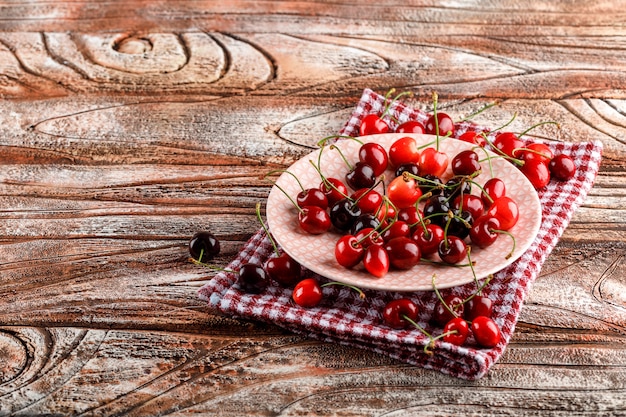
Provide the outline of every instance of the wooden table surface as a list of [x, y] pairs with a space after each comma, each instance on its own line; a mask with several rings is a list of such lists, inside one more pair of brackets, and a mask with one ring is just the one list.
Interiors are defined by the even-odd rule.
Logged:
[[[0, 411], [0, 415], [154, 415], [529, 416], [626, 416], [626, 13], [619, 1], [380, 1], [376, 2], [208, 1], [44, 1], [0, 0]], [[339, 131], [366, 87], [383, 94], [391, 87], [415, 93], [409, 103], [428, 110], [433, 90], [448, 113], [458, 118], [490, 102], [501, 102], [475, 120], [495, 127], [517, 114], [511, 130], [521, 130], [539, 121], [556, 120], [562, 128], [548, 125], [537, 128], [533, 135], [569, 141], [601, 140], [605, 147], [597, 182], [546, 263], [525, 304], [513, 339], [501, 359], [484, 378], [470, 382], [405, 364], [374, 353], [311, 340], [270, 326], [214, 314], [196, 294], [213, 273], [188, 262], [187, 242], [195, 231], [209, 229], [222, 241], [222, 253], [214, 262], [224, 267], [259, 226], [254, 208], [268, 196], [270, 184], [258, 177], [273, 168], [284, 168], [311, 150], [319, 139]]]

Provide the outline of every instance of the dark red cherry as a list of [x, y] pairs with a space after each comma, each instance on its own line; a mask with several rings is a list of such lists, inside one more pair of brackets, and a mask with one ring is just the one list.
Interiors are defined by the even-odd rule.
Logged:
[[374, 142], [370, 142], [362, 145], [359, 150], [359, 160], [372, 168], [376, 177], [384, 173], [388, 164], [388, 154], [384, 147], [378, 143]]
[[350, 234], [356, 234], [364, 229], [378, 229], [380, 225], [380, 220], [374, 214], [366, 213], [358, 216], [350, 229]]
[[362, 136], [386, 133], [390, 131], [389, 125], [376, 114], [369, 114], [362, 118], [359, 128], [359, 135]]
[[382, 234], [382, 238], [386, 241], [390, 240], [397, 237], [409, 237], [411, 230], [409, 225], [405, 222], [400, 220], [396, 220], [388, 226]]
[[433, 312], [432, 321], [438, 325], [443, 326], [455, 317], [463, 317], [464, 307], [463, 300], [460, 296], [454, 295], [450, 295], [443, 298], [443, 303], [440, 299], [436, 303]]
[[444, 231], [442, 227], [435, 224], [431, 223], [422, 228], [419, 224], [416, 228], [411, 237], [419, 246], [423, 255], [429, 255], [437, 253], [440, 242], [444, 239]]
[[506, 187], [504, 182], [500, 179], [495, 177], [490, 179], [483, 185], [483, 189], [481, 193], [481, 198], [486, 208], [487, 208], [497, 199], [506, 195]]
[[326, 210], [324, 210], [317, 206], [307, 206], [302, 208], [298, 215], [299, 224], [302, 229], [307, 232], [315, 235], [324, 233], [330, 229], [331, 225], [331, 220]]
[[413, 326], [410, 321], [417, 322], [418, 319], [419, 309], [416, 303], [407, 298], [401, 298], [388, 302], [383, 309], [383, 321], [389, 326], [395, 329], [401, 329]]
[[335, 249], [335, 258], [340, 265], [346, 268], [351, 268], [360, 263], [364, 255], [364, 248], [355, 235], [344, 235], [336, 242]]
[[398, 126], [395, 131], [397, 133], [414, 133], [421, 134], [425, 133], [425, 128], [423, 124], [417, 121], [411, 120], [403, 123]]
[[452, 235], [463, 239], [469, 235], [470, 230], [473, 220], [471, 215], [468, 211], [464, 210], [460, 211], [459, 210], [455, 210], [447, 213], [443, 218], [444, 223], [447, 230], [448, 235]]
[[549, 169], [551, 173], [554, 178], [560, 181], [566, 181], [574, 177], [576, 170], [576, 164], [572, 158], [564, 154], [560, 154], [553, 157], [549, 164]]
[[345, 175], [346, 182], [353, 190], [357, 190], [363, 188], [370, 188], [374, 185], [376, 181], [376, 177], [373, 168], [369, 165], [365, 163], [361, 162], [357, 162], [351, 170]]
[[404, 172], [408, 172], [410, 174], [417, 176], [419, 173], [419, 168], [417, 164], [418, 163], [404, 163], [397, 167], [395, 172], [395, 176], [397, 177], [402, 176]]
[[189, 242], [188, 247], [191, 258], [201, 262], [205, 262], [211, 260], [220, 253], [220, 241], [210, 232], [206, 231], [202, 231], [194, 234]]
[[464, 311], [464, 315], [465, 319], [471, 321], [480, 316], [491, 317], [493, 312], [493, 301], [488, 297], [481, 295], [476, 295], [469, 299], [466, 303]]
[[295, 303], [302, 307], [308, 308], [317, 306], [321, 301], [323, 297], [322, 287], [316, 279], [312, 278], [307, 278], [297, 283], [292, 294], [292, 298]]
[[465, 150], [460, 152], [454, 156], [451, 162], [451, 166], [452, 170], [455, 175], [472, 175], [481, 170], [481, 167], [478, 154], [472, 150]]
[[455, 126], [454, 122], [450, 116], [445, 113], [437, 112], [436, 118], [432, 113], [428, 118], [425, 124], [425, 133], [434, 135], [445, 136], [453, 136], [455, 131]]
[[391, 239], [385, 244], [385, 248], [389, 256], [390, 265], [397, 269], [404, 270], [409, 269], [418, 264], [421, 258], [421, 250], [415, 241], [408, 237], [400, 236]]
[[353, 226], [358, 218], [362, 213], [360, 208], [350, 198], [345, 198], [333, 204], [330, 210], [330, 220], [333, 226], [340, 231], [345, 232], [349, 231]]
[[324, 210], [328, 208], [328, 200], [326, 196], [323, 191], [318, 188], [311, 188], [301, 191], [296, 197], [296, 202], [299, 207], [310, 206], [318, 206]]
[[481, 198], [475, 195], [471, 194], [463, 194], [462, 196], [460, 195], [455, 198], [453, 205], [454, 210], [460, 210], [467, 211], [471, 215], [472, 219], [476, 219], [482, 215], [484, 211], [484, 204]]
[[439, 256], [443, 262], [450, 264], [457, 264], [461, 262], [466, 259], [467, 255], [467, 246], [461, 237], [453, 236], [453, 235], [449, 235], [439, 243], [438, 252]]
[[472, 243], [481, 248], [485, 248], [493, 244], [497, 239], [500, 234], [496, 231], [500, 229], [500, 221], [496, 218], [488, 215], [484, 215], [474, 220], [469, 235]]
[[299, 263], [297, 262], [286, 253], [283, 253], [278, 256], [273, 256], [267, 259], [264, 265], [264, 268], [269, 278], [281, 284], [289, 286], [295, 284], [300, 279], [301, 267]]
[[348, 196], [349, 194], [348, 190], [345, 184], [340, 180], [336, 178], [327, 178], [321, 183], [319, 187], [322, 192], [326, 195], [328, 202], [328, 206], [332, 206], [336, 202]]
[[471, 324], [471, 329], [475, 339], [480, 346], [488, 348], [493, 348], [501, 341], [501, 333], [500, 329], [497, 325], [490, 317], [480, 316], [474, 319]]
[[244, 263], [241, 267], [238, 272], [237, 284], [241, 290], [247, 293], [256, 294], [261, 292], [268, 286], [268, 279], [265, 271], [261, 265], [250, 263]]

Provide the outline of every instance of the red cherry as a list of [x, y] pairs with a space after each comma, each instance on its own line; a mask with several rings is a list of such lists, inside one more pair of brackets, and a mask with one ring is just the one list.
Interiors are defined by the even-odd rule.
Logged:
[[468, 131], [459, 136], [460, 141], [461, 140], [470, 143], [476, 144], [482, 147], [484, 147], [487, 143], [486, 139], [485, 138], [481, 133], [473, 131]]
[[476, 295], [467, 301], [464, 311], [464, 315], [465, 319], [471, 321], [480, 316], [492, 317], [493, 308], [493, 301], [489, 298], [485, 296], [480, 295]]
[[330, 218], [326, 210], [324, 210], [317, 206], [307, 206], [302, 208], [298, 215], [298, 220], [301, 228], [308, 233], [316, 235], [324, 233], [330, 229], [331, 223]]
[[506, 194], [506, 188], [505, 184], [501, 179], [497, 178], [490, 178], [483, 186], [483, 191], [481, 194], [481, 198], [483, 201], [486, 208], [491, 206], [492, 202]]
[[535, 189], [539, 190], [544, 187], [549, 183], [550, 179], [550, 171], [547, 164], [538, 158], [533, 158], [524, 160], [524, 164], [521, 168], [521, 170], [531, 183]]
[[475, 339], [480, 346], [488, 348], [494, 347], [500, 342], [501, 336], [501, 332], [498, 326], [491, 318], [484, 316], [479, 316], [474, 319], [471, 324], [471, 329]]
[[308, 278], [297, 283], [292, 294], [292, 298], [296, 304], [307, 308], [317, 306], [320, 302], [323, 295], [321, 286], [315, 278]]
[[416, 322], [418, 318], [419, 310], [418, 306], [411, 300], [407, 298], [400, 298], [387, 303], [383, 311], [383, 321], [389, 326], [395, 329], [401, 329], [412, 326], [412, 324], [407, 318], [414, 322]]
[[421, 252], [419, 247], [415, 241], [405, 236], [401, 236], [391, 239], [386, 243], [385, 248], [389, 256], [390, 265], [401, 270], [407, 270], [418, 264], [421, 258]]
[[359, 231], [355, 236], [357, 240], [363, 248], [366, 248], [373, 245], [377, 245], [381, 246], [384, 244], [384, 240], [380, 235], [375, 229], [370, 227], [371, 228], [365, 228]]
[[457, 196], [454, 201], [453, 207], [455, 211], [461, 210], [466, 211], [471, 215], [472, 219], [476, 219], [482, 215], [484, 211], [484, 204], [481, 198], [475, 195], [463, 193]]
[[353, 190], [357, 190], [363, 188], [369, 188], [373, 187], [376, 182], [376, 177], [374, 173], [374, 169], [369, 165], [363, 162], [359, 161], [353, 166], [351, 170], [347, 172], [345, 176], [346, 182]]
[[326, 196], [323, 191], [318, 188], [310, 188], [300, 192], [296, 197], [296, 202], [299, 207], [310, 206], [317, 206], [325, 210], [328, 208], [328, 200]]
[[553, 153], [549, 147], [545, 144], [541, 143], [530, 143], [523, 148], [518, 154], [518, 158], [525, 160], [537, 159], [537, 160], [547, 164], [553, 157]]
[[418, 226], [411, 237], [415, 240], [421, 250], [423, 255], [430, 255], [436, 253], [440, 243], [444, 237], [444, 229], [438, 225], [432, 223], [422, 227]]
[[376, 212], [380, 207], [383, 202], [383, 198], [381, 194], [373, 189], [367, 188], [363, 188], [358, 190], [352, 194], [351, 199], [356, 202], [362, 213], [367, 214], [372, 214]]
[[407, 237], [410, 235], [411, 229], [409, 225], [405, 222], [400, 220], [396, 220], [388, 226], [384, 232], [382, 233], [382, 237], [384, 241], [388, 241], [394, 238], [399, 237]]
[[370, 142], [362, 145], [360, 148], [358, 153], [360, 161], [370, 166], [373, 170], [375, 176], [380, 176], [386, 170], [388, 163], [388, 154], [382, 145], [374, 142]]
[[318, 188], [326, 195], [328, 201], [328, 205], [331, 206], [338, 201], [344, 198], [348, 195], [348, 190], [345, 184], [340, 180], [336, 178], [326, 178], [320, 185]]
[[416, 180], [412, 178], [406, 178], [404, 175], [393, 179], [387, 187], [387, 196], [392, 203], [398, 208], [402, 209], [403, 208], [414, 206], [422, 195], [422, 193]]
[[435, 114], [431, 114], [428, 118], [425, 124], [425, 133], [434, 135], [445, 136], [454, 136], [455, 127], [454, 122], [451, 117], [446, 114], [447, 113], [438, 112], [435, 119]]
[[382, 246], [374, 245], [367, 248], [363, 259], [363, 263], [367, 271], [372, 275], [378, 278], [385, 276], [389, 270], [390, 263], [388, 253]]
[[432, 175], [436, 177], [441, 177], [447, 168], [449, 160], [447, 154], [438, 151], [434, 148], [429, 147], [423, 150], [420, 155], [418, 163], [419, 167], [420, 176]]
[[286, 253], [283, 253], [278, 256], [271, 257], [264, 263], [264, 268], [269, 278], [283, 285], [294, 285], [300, 277], [301, 271], [301, 265], [297, 262]]
[[549, 164], [549, 169], [553, 177], [558, 180], [562, 181], [566, 181], [574, 177], [576, 170], [576, 164], [572, 158], [564, 154], [559, 154], [552, 158]]
[[432, 321], [439, 325], [443, 326], [455, 317], [462, 317], [465, 308], [462, 298], [456, 295], [450, 295], [443, 298], [443, 303], [440, 299], [436, 303], [433, 312]]
[[450, 264], [456, 264], [462, 262], [467, 256], [467, 246], [463, 240], [463, 239], [453, 235], [449, 235], [439, 243], [438, 252], [439, 256], [443, 262]]
[[403, 123], [399, 125], [396, 129], [396, 133], [414, 133], [421, 134], [425, 133], [425, 129], [423, 124], [417, 121], [410, 120]]
[[464, 150], [455, 155], [452, 160], [451, 165], [452, 170], [455, 175], [471, 175], [481, 170], [481, 167], [478, 154], [472, 150]]
[[498, 219], [500, 223], [500, 230], [509, 230], [516, 224], [519, 218], [519, 209], [517, 203], [511, 198], [507, 196], [503, 196], [494, 201], [490, 208], [488, 209], [487, 214]]
[[419, 222], [421, 215], [420, 211], [414, 206], [412, 206], [403, 208], [398, 211], [398, 220], [403, 221], [409, 225], [413, 225]]
[[459, 346], [463, 345], [469, 335], [470, 329], [467, 321], [460, 317], [455, 317], [448, 321], [445, 325], [443, 331], [444, 336], [443, 339], [446, 342]]
[[390, 131], [389, 125], [376, 114], [369, 114], [363, 118], [359, 127], [359, 135], [362, 136], [377, 134], [386, 133]]
[[256, 294], [260, 293], [267, 287], [268, 283], [267, 275], [262, 266], [254, 263], [245, 263], [239, 268], [238, 274], [237, 283], [241, 290], [247, 293]]
[[411, 137], [404, 137], [397, 140], [390, 146], [388, 154], [389, 158], [389, 162], [394, 169], [404, 164], [414, 163], [418, 161], [420, 154], [416, 140]]
[[360, 263], [364, 255], [364, 248], [357, 237], [353, 235], [344, 235], [336, 242], [335, 249], [335, 258], [340, 265], [346, 268], [351, 268]]
[[511, 157], [517, 157], [517, 153], [519, 149], [524, 147], [524, 142], [517, 137], [514, 133], [510, 132], [499, 132], [496, 136], [493, 142], [494, 146], [505, 154]]
[[469, 235], [472, 243], [481, 248], [486, 248], [495, 242], [500, 234], [495, 231], [500, 230], [500, 223], [497, 218], [487, 215], [483, 215], [475, 220], [472, 225]]

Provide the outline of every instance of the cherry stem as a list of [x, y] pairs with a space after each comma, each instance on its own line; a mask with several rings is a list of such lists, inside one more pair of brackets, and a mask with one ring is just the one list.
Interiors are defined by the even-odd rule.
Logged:
[[[494, 176], [492, 158], [494, 158], [494, 156], [490, 155], [488, 151], [484, 147], [480, 146], [475, 146], [477, 147], [472, 148], [472, 150], [478, 149], [482, 150], [485, 154], [486, 155], [485, 159], [479, 160], [478, 162], [480, 163], [486, 160], [488, 162], [490, 174], [493, 179]], [[486, 142], [489, 143], [487, 137], [483, 133], [483, 136]]]
[[305, 191], [305, 189], [300, 181], [295, 174], [287, 170], [273, 170], [264, 175], [263, 178], [265, 178], [268, 176], [278, 173], [285, 173], [290, 175], [295, 179], [299, 186], [302, 191]]
[[340, 190], [331, 182], [327, 180], [327, 179], [322, 173], [319, 167], [311, 160], [309, 160], [309, 161], [316, 171], [317, 171], [321, 178], [323, 182], [327, 187], [331, 188], [336, 191], [340, 194], [345, 198], [349, 198], [349, 196], [344, 193]]
[[438, 96], [436, 92], [433, 92], [433, 115], [435, 123], [436, 143], [436, 150], [439, 151], [439, 126], [437, 114], [437, 108]]
[[330, 282], [328, 282], [320, 285], [322, 288], [333, 285], [342, 286], [347, 287], [354, 290], [359, 294], [359, 298], [361, 299], [365, 299], [366, 297], [365, 293], [359, 288], [353, 285], [345, 283], [334, 281]]
[[518, 138], [520, 138], [525, 135], [530, 131], [540, 126], [548, 124], [553, 124], [560, 128], [560, 124], [558, 122], [552, 121], [546, 121], [544, 122], [540, 122], [530, 127], [524, 131], [522, 133], [518, 134]]
[[300, 213], [304, 214], [304, 212], [302, 209], [292, 197], [280, 186], [275, 182], [268, 179], [268, 180], [288, 198], [294, 206]]
[[509, 236], [512, 240], [513, 244], [511, 251], [506, 255], [505, 259], [508, 259], [512, 257], [514, 252], [516, 248], [516, 240], [513, 234], [508, 231], [496, 229], [488, 229], [491, 231], [497, 233], [505, 234]]
[[385, 96], [385, 102], [386, 104], [382, 114], [379, 116], [381, 119], [385, 116], [388, 115], [391, 109], [392, 104], [398, 101], [401, 97], [407, 95], [412, 97], [413, 93], [408, 91], [404, 91], [398, 94], [391, 100], [389, 100], [390, 96], [397, 90], [395, 88], [391, 88], [387, 93]]
[[515, 112], [510, 120], [503, 125], [502, 125], [499, 127], [488, 132], [487, 131], [487, 135], [493, 132], [495, 132], [501, 130], [512, 123], [514, 123], [513, 122], [517, 116], [517, 112]]
[[353, 167], [349, 162], [343, 153], [339, 148], [334, 145], [332, 145], [328, 148], [330, 149], [338, 151], [341, 157], [345, 163], [348, 167], [349, 171], [353, 169]]
[[467, 116], [459, 120], [459, 122], [462, 122], [467, 121], [482, 113], [488, 109], [498, 105], [501, 103], [498, 101], [494, 101], [496, 102], [486, 104], [481, 108]]
[[189, 259], [190, 262], [196, 265], [206, 267], [215, 271], [222, 272], [232, 273], [236, 273], [238, 272], [231, 269], [225, 268], [224, 268], [202, 262], [201, 261], [202, 257], [204, 253], [204, 249], [201, 249], [199, 257], [197, 260], [191, 257]]
[[280, 253], [278, 247], [276, 243], [272, 237], [267, 226], [263, 220], [260, 211], [261, 203], [257, 203], [256, 206], [256, 215], [269, 240], [273, 248], [276, 255], [280, 257]]
[[435, 346], [435, 341], [440, 338], [439, 336], [435, 338], [429, 333], [425, 329], [412, 319], [406, 315], [403, 315], [402, 318], [412, 325], [427, 337], [428, 337], [429, 341], [423, 348], [425, 354], [429, 355], [433, 354], [432, 350]]
[[356, 142], [362, 143], [361, 141], [354, 137], [346, 135], [332, 135], [324, 138], [317, 142], [317, 144], [320, 148], [326, 146], [328, 141], [330, 140], [339, 139], [352, 139], [358, 141]]
[[435, 279], [436, 281], [436, 274], [432, 274], [432, 285], [438, 299], [441, 303], [450, 313], [454, 318], [459, 317], [457, 313], [447, 304], [441, 295], [441, 294], [436, 286]]

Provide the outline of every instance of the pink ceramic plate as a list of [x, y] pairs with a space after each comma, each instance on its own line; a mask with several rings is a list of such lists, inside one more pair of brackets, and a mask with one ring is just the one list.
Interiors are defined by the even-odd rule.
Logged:
[[[327, 278], [363, 288], [394, 291], [409, 291], [432, 290], [432, 277], [435, 273], [437, 288], [445, 288], [465, 284], [475, 280], [469, 267], [444, 266], [422, 262], [409, 270], [399, 271], [391, 269], [387, 275], [381, 278], [375, 278], [360, 265], [350, 270], [339, 265], [334, 258], [334, 246], [341, 234], [330, 232], [320, 235], [310, 235], [300, 229], [297, 220], [297, 211], [288, 198], [277, 187], [273, 187], [267, 200], [267, 216], [269, 228], [278, 244], [291, 256], [306, 268]], [[493, 245], [485, 249], [473, 247], [471, 252], [477, 279], [481, 279], [502, 269], [516, 260], [528, 249], [538, 232], [541, 220], [541, 206], [535, 189], [522, 173], [510, 163], [500, 158], [493, 158], [492, 163], [492, 173], [506, 183], [507, 195], [514, 199], [519, 207], [520, 217], [517, 223], [510, 231], [516, 237], [516, 248], [511, 258], [505, 258], [512, 248], [512, 240], [506, 235], [500, 236]], [[321, 181], [321, 177], [310, 161], [317, 163], [320, 149], [298, 160], [287, 170], [297, 177], [305, 188], [318, 187]], [[347, 167], [339, 152], [326, 146], [322, 150], [320, 169], [326, 177], [335, 177], [343, 180], [347, 171]], [[421, 146], [435, 140], [434, 136], [426, 135], [393, 133], [360, 137], [361, 142], [376, 141], [387, 149], [396, 140], [405, 136], [413, 136]], [[454, 139], [447, 138], [440, 141], [439, 149], [448, 154], [450, 159], [460, 151], [472, 148], [472, 144]], [[347, 139], [335, 144], [349, 161], [357, 161], [360, 144], [356, 141]], [[295, 198], [300, 189], [292, 175], [282, 174], [277, 181], [278, 185]], [[492, 176], [487, 163], [482, 162], [483, 171], [475, 180], [482, 185]], [[384, 178], [393, 179], [393, 172], [387, 171]], [[453, 175], [448, 167], [447, 178]], [[479, 194], [478, 188], [474, 187], [473, 193]]]

